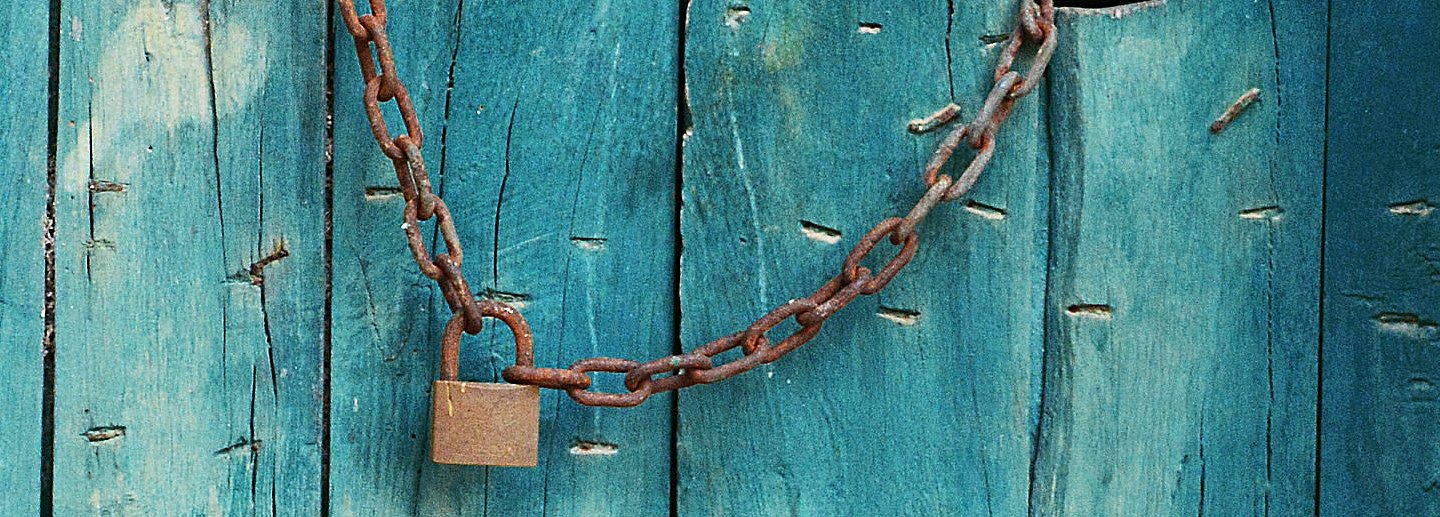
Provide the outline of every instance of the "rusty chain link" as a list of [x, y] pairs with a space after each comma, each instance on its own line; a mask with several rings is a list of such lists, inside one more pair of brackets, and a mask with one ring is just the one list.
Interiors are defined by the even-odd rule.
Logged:
[[[421, 125], [409, 95], [395, 68], [393, 52], [386, 30], [385, 0], [369, 0], [370, 14], [358, 14], [352, 0], [338, 0], [343, 21], [354, 40], [364, 83], [365, 114], [381, 151], [392, 160], [405, 205], [403, 229], [416, 264], [425, 276], [436, 281], [453, 314], [442, 337], [442, 370], [453, 377], [458, 372], [457, 351], [462, 333], [478, 334], [485, 318], [497, 318], [511, 329], [516, 343], [516, 363], [501, 372], [507, 382], [566, 391], [577, 403], [593, 406], [628, 407], [638, 405], [654, 394], [720, 381], [777, 360], [814, 338], [827, 319], [860, 296], [878, 293], [915, 257], [920, 240], [915, 230], [936, 205], [958, 199], [973, 187], [995, 153], [995, 133], [1019, 99], [1034, 90], [1048, 65], [1056, 44], [1053, 0], [1025, 1], [995, 69], [993, 86], [971, 122], [951, 128], [928, 162], [922, 177], [927, 191], [903, 218], [886, 218], [866, 233], [845, 258], [840, 272], [811, 295], [786, 302], [757, 319], [743, 331], [722, 337], [686, 353], [643, 362], [605, 357], [582, 359], [565, 368], [534, 367], [533, 336], [522, 315], [511, 306], [495, 301], [477, 299], [461, 271], [463, 252], [449, 207], [433, 193], [421, 151], [423, 140]], [[626, 393], [591, 392], [590, 372], [623, 373]], [[957, 180], [939, 173], [963, 142], [976, 152]], [[877, 274], [860, 264], [885, 239], [899, 249]], [[431, 258], [418, 223], [434, 218], [446, 250]], [[394, 100], [406, 133], [392, 137], [379, 105]], [[960, 113], [951, 105], [910, 128], [926, 130], [951, 122]], [[767, 333], [792, 317], [800, 327], [773, 345]], [[1027, 42], [1035, 48], [1024, 76], [1011, 69]], [[742, 354], [718, 366], [713, 357], [739, 347]]]

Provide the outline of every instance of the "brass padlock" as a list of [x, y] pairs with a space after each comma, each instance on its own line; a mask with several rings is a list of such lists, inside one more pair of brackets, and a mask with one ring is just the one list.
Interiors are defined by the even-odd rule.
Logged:
[[[433, 462], [445, 464], [533, 467], [537, 464], [539, 404], [539, 387], [504, 383], [458, 382], [458, 356], [460, 336], [465, 332], [466, 318], [457, 313], [446, 327], [442, 341], [441, 379], [434, 381], [432, 397], [431, 457]], [[529, 327], [514, 309], [500, 304], [485, 304], [484, 316], [496, 317], [508, 325], [516, 336], [517, 357], [534, 357]]]

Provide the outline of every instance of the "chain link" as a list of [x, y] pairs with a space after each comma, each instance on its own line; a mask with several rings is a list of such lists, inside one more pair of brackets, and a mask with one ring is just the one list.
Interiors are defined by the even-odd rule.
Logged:
[[[845, 258], [840, 272], [810, 296], [787, 301], [754, 321], [745, 330], [716, 339], [687, 353], [643, 362], [605, 357], [578, 360], [568, 368], [535, 368], [532, 333], [521, 314], [508, 304], [476, 298], [462, 272], [463, 252], [449, 207], [434, 194], [422, 154], [422, 128], [409, 94], [396, 70], [392, 47], [386, 31], [387, 14], [384, 0], [369, 0], [370, 13], [359, 15], [352, 0], [338, 0], [343, 21], [354, 40], [364, 83], [364, 107], [373, 135], [382, 152], [391, 159], [405, 204], [403, 229], [414, 259], [422, 274], [436, 281], [453, 314], [442, 337], [442, 377], [454, 379], [458, 374], [458, 343], [463, 333], [478, 334], [485, 318], [497, 318], [511, 329], [516, 344], [516, 363], [501, 372], [505, 381], [566, 391], [577, 403], [593, 406], [628, 407], [638, 405], [654, 394], [721, 381], [778, 359], [810, 341], [828, 319], [860, 296], [878, 293], [914, 258], [920, 241], [915, 230], [937, 204], [957, 200], [972, 188], [995, 153], [995, 133], [1019, 99], [1032, 92], [1047, 68], [1056, 44], [1053, 0], [1026, 1], [997, 63], [992, 87], [971, 122], [951, 128], [926, 165], [922, 179], [927, 191], [903, 218], [885, 218], [864, 235]], [[900, 248], [877, 274], [860, 264], [883, 239]], [[623, 374], [625, 393], [605, 393], [592, 391], [591, 371]], [[940, 173], [963, 142], [976, 152], [957, 180]], [[446, 250], [431, 258], [418, 223], [434, 218]], [[910, 125], [913, 132], [929, 131], [959, 116], [953, 105]], [[392, 137], [379, 105], [394, 100], [406, 132]], [[767, 334], [791, 318], [800, 327], [773, 345]], [[1024, 76], [1011, 69], [1027, 43], [1035, 48]], [[739, 347], [741, 355], [717, 366], [715, 357]]]

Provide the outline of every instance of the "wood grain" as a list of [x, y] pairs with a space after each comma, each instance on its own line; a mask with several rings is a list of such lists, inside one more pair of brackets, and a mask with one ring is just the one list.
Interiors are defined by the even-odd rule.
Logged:
[[[320, 507], [322, 370], [325, 279], [324, 184], [323, 3], [313, 0], [252, 5], [91, 0], [63, 3], [56, 200], [57, 301], [54, 507], [56, 514], [314, 514]], [[263, 263], [280, 249], [287, 256]]]
[[[1440, 387], [1440, 335], [1436, 322], [1440, 317], [1440, 240], [1440, 176], [1435, 162], [1440, 156], [1440, 141], [1433, 129], [1437, 113], [1432, 103], [1407, 101], [1440, 95], [1440, 38], [1433, 29], [1440, 21], [1440, 5], [1411, 6], [1391, 1], [1364, 3], [1336, 1], [1332, 13], [1329, 81], [1325, 259], [1325, 307], [1320, 509], [1324, 515], [1440, 515]], [[1385, 11], [1397, 9], [1405, 14], [1391, 17]]]
[[[515, 302], [535, 330], [537, 364], [561, 368], [580, 358], [598, 355], [646, 359], [668, 355], [674, 346], [677, 4], [627, 1], [552, 4], [535, 2], [394, 3], [390, 10], [398, 61], [427, 128], [426, 156], [438, 188], [455, 213], [466, 256], [464, 268], [477, 295]], [[598, 409], [576, 406], [563, 393], [547, 390], [541, 397], [539, 467], [533, 470], [430, 465], [426, 445], [429, 383], [438, 370], [438, 332], [448, 311], [411, 263], [399, 231], [401, 202], [399, 195], [373, 195], [395, 185], [388, 163], [374, 147], [360, 113], [358, 74], [348, 48], [337, 62], [335, 174], [335, 251], [332, 508], [338, 514], [421, 515], [666, 515], [670, 506], [670, 396], [658, 396], [636, 410]], [[464, 340], [461, 349], [461, 380], [493, 381], [514, 356], [509, 334], [488, 328], [481, 336]], [[597, 376], [597, 390], [623, 390], [617, 375]]]
[[0, 146], [0, 212], [6, 218], [0, 229], [0, 343], [0, 393], [4, 393], [0, 409], [0, 450], [5, 451], [0, 470], [0, 485], [6, 497], [0, 498], [0, 515], [32, 515], [40, 512], [42, 459], [42, 397], [44, 386], [44, 323], [45, 265], [44, 248], [47, 189], [47, 129], [46, 110], [49, 86], [48, 59], [48, 10], [42, 5], [21, 0], [0, 0], [0, 45], [7, 49], [8, 62], [0, 73], [0, 89], [5, 99], [0, 104], [0, 131], [5, 144]]
[[[1159, 0], [1117, 10], [1061, 10], [1061, 45], [1049, 77], [1004, 126], [995, 162], [969, 199], [939, 208], [921, 228], [921, 254], [883, 294], [857, 301], [802, 350], [731, 381], [656, 397], [638, 409], [586, 409], [555, 390], [541, 394], [538, 469], [475, 468], [431, 464], [426, 440], [444, 302], [414, 267], [399, 228], [402, 201], [361, 113], [361, 85], [348, 35], [325, 1], [0, 0], [0, 44], [7, 48], [0, 107], [0, 330], [1, 514], [278, 515], [1421, 515], [1438, 514], [1436, 320], [1440, 190], [1433, 130], [1440, 10], [1425, 4], [1327, 2]], [[654, 359], [737, 330], [772, 307], [815, 290], [871, 224], [906, 209], [923, 192], [919, 174], [938, 137], [905, 133], [904, 124], [953, 101], [969, 116], [979, 105], [1019, 0], [977, 2], [748, 0], [537, 2], [391, 0], [390, 26], [399, 64], [427, 128], [425, 152], [438, 190], [457, 215], [474, 295], [516, 303], [535, 328], [539, 366], [563, 367], [584, 356]], [[513, 357], [508, 332], [489, 327], [462, 345], [462, 380], [493, 381]], [[55, 346], [53, 377], [44, 372], [46, 195], [55, 198]], [[1251, 87], [1260, 97], [1217, 135], [1208, 125]], [[45, 449], [43, 400], [47, 384], [54, 389], [53, 448]], [[58, 92], [47, 92], [50, 37], [59, 36]], [[55, 140], [56, 184], [47, 186], [47, 135]], [[624, 390], [616, 375], [599, 374], [595, 389]], [[47, 121], [47, 94], [58, 95], [58, 113]]]
[[[689, 390], [680, 396], [678, 509], [680, 515], [1014, 515], [1026, 512], [1029, 462], [1038, 399], [1048, 175], [1042, 95], [1025, 98], [1005, 127], [998, 157], [972, 198], [986, 207], [942, 206], [920, 228], [920, 256], [882, 294], [858, 301], [828, 322], [819, 337], [783, 359], [721, 384]], [[838, 271], [845, 253], [875, 222], [906, 210], [924, 192], [920, 173], [939, 136], [908, 135], [905, 123], [954, 101], [972, 115], [988, 90], [1001, 36], [1011, 31], [1016, 1], [947, 5], [934, 2], [695, 1], [690, 6], [686, 64], [694, 127], [686, 142], [682, 221], [682, 336], [686, 349], [738, 330], [774, 306], [813, 291]], [[795, 328], [788, 324], [775, 329], [774, 340]], [[874, 260], [893, 252], [884, 244]]]
[[[331, 22], [337, 44], [334, 66], [333, 212], [330, 471], [329, 506], [332, 515], [418, 515], [423, 497], [469, 497], [484, 480], [483, 473], [468, 477], [469, 490], [422, 491], [421, 472], [429, 462], [427, 444], [430, 399], [428, 389], [438, 370], [440, 314], [432, 312], [432, 298], [440, 295], [414, 266], [401, 229], [403, 205], [391, 163], [377, 148], [365, 120], [361, 98], [363, 87], [351, 39], [337, 13]], [[448, 69], [454, 50], [455, 2], [409, 2], [390, 6], [389, 29], [400, 68], [417, 109], [429, 131], [424, 155], [438, 177]], [[467, 225], [476, 216], [472, 210], [460, 209], [456, 215]], [[472, 257], [482, 252], [472, 244]]]
[[[1285, 147], [1315, 142], [1314, 128], [1296, 134], [1300, 119], [1279, 114], [1292, 101], [1314, 101], [1308, 89], [1279, 89], [1275, 19], [1268, 5], [1238, 2], [1211, 3], [1176, 0], [1108, 10], [1061, 10], [1061, 43], [1051, 71], [1051, 133], [1055, 160], [1043, 412], [1031, 503], [1037, 515], [1300, 515], [1313, 513], [1314, 423], [1318, 249], [1319, 174], [1294, 162]], [[1218, 135], [1209, 132], [1210, 123], [1249, 89], [1258, 87], [1261, 98]]]

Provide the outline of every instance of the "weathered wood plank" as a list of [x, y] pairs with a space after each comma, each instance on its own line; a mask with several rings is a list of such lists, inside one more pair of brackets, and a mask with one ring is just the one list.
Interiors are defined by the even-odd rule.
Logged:
[[[603, 2], [515, 2], [489, 1], [466, 3], [446, 159], [445, 197], [457, 206], [484, 208], [461, 232], [466, 242], [492, 245], [491, 253], [477, 252], [478, 286], [501, 298], [519, 298], [536, 333], [536, 360], [542, 365], [562, 367], [584, 357], [605, 356], [645, 360], [670, 354], [675, 343], [676, 161], [678, 3], [648, 0], [614, 0]], [[492, 515], [668, 515], [670, 508], [671, 396], [658, 396], [636, 409], [601, 409], [578, 406], [565, 393], [549, 391], [542, 398], [542, 469], [491, 469], [485, 501]], [[481, 337], [486, 347], [472, 350], [471, 371], [488, 380], [514, 360], [508, 332]], [[595, 390], [624, 391], [616, 375], [597, 374]], [[496, 32], [497, 27], [526, 28]]]
[[[465, 249], [465, 269], [477, 294], [516, 302], [535, 330], [537, 363], [556, 367], [594, 355], [646, 358], [668, 355], [673, 345], [677, 6], [625, 0], [601, 3], [469, 2], [460, 5], [394, 3], [389, 13], [399, 61], [427, 129], [426, 154], [436, 185], [455, 213]], [[398, 195], [365, 197], [366, 188], [395, 186], [388, 162], [374, 147], [360, 111], [358, 73], [347, 47], [337, 64], [334, 410], [334, 463], [360, 467], [332, 470], [332, 507], [338, 514], [423, 515], [489, 513], [508, 515], [666, 515], [670, 504], [670, 396], [659, 396], [637, 409], [620, 410], [580, 408], [562, 393], [548, 391], [542, 396], [540, 466], [534, 470], [431, 465], [426, 448], [429, 383], [438, 365], [438, 330], [448, 312], [426, 279], [416, 273], [398, 228], [402, 203]], [[514, 359], [509, 334], [490, 330], [462, 344], [462, 377], [488, 382]], [[596, 380], [602, 390], [622, 389], [614, 375]]]
[[[1062, 10], [1060, 49], [1051, 70], [1051, 130], [1055, 162], [1043, 410], [1032, 497], [1032, 513], [1043, 515], [1295, 515], [1312, 513], [1317, 287], [1318, 172], [1312, 160], [1291, 162], [1299, 153], [1286, 147], [1317, 144], [1313, 126], [1306, 132], [1300, 124], [1313, 121], [1315, 94], [1307, 88], [1277, 90], [1277, 50], [1282, 47], [1270, 8], [1262, 3], [1170, 1], [1103, 11]], [[1251, 87], [1260, 97], [1223, 132], [1210, 134], [1211, 122]], [[1302, 109], [1279, 116], [1292, 102]]]
[[[942, 206], [922, 227], [919, 258], [879, 296], [860, 300], [830, 321], [817, 339], [780, 361], [718, 385], [691, 389], [680, 396], [678, 505], [681, 515], [871, 515], [1022, 514], [1026, 511], [1031, 440], [1038, 401], [1048, 170], [1042, 96], [1024, 98], [999, 140], [1000, 153], [972, 197], [987, 207]], [[808, 294], [837, 272], [845, 252], [878, 220], [906, 211], [923, 190], [920, 172], [938, 137], [906, 134], [905, 121], [930, 113], [953, 99], [972, 114], [989, 88], [999, 45], [995, 37], [1011, 30], [1018, 2], [956, 3], [952, 14], [944, 2], [694, 2], [689, 11], [687, 75], [695, 128], [686, 143], [682, 219], [682, 336], [687, 349], [742, 328], [774, 305]], [[793, 323], [776, 329], [775, 340], [794, 328]]]
[[[416, 270], [400, 229], [403, 204], [389, 160], [378, 151], [365, 121], [361, 100], [363, 87], [350, 36], [338, 14], [332, 20], [337, 48], [334, 65], [332, 323], [330, 465], [345, 468], [331, 468], [329, 505], [333, 515], [422, 515], [421, 502], [425, 497], [473, 497], [484, 482], [483, 469], [469, 477], [467, 490], [435, 493], [422, 482], [421, 473], [428, 463], [429, 386], [437, 370], [440, 315], [431, 312], [432, 298], [439, 296], [429, 281]], [[388, 24], [400, 71], [428, 133], [424, 154], [438, 182], [448, 72], [455, 47], [456, 1], [391, 3]], [[457, 205], [456, 216], [470, 225], [477, 212]], [[485, 245], [471, 243], [470, 271]]]
[[1285, 210], [1286, 231], [1272, 232], [1275, 266], [1269, 269], [1275, 289], [1268, 322], [1273, 330], [1273, 364], [1284, 365], [1284, 375], [1274, 375], [1270, 443], [1286, 445], [1268, 448], [1272, 472], [1269, 479], [1271, 515], [1313, 515], [1319, 469], [1302, 467], [1318, 463], [1314, 442], [1319, 432], [1320, 320], [1321, 288], [1321, 232], [1324, 214], [1324, 174], [1326, 73], [1328, 25], [1327, 3], [1304, 0], [1276, 0], [1269, 2], [1276, 58], [1277, 130], [1273, 184], [1279, 205]]
[[63, 3], [57, 198], [57, 323], [54, 511], [58, 514], [314, 514], [319, 512], [324, 302], [324, 3], [316, 0], [254, 4], [88, 0]]
[[1435, 4], [1336, 1], [1332, 13], [1329, 85], [1324, 344], [1320, 508], [1322, 515], [1440, 515], [1440, 407], [1440, 329], [1440, 214], [1434, 211], [1440, 203], [1440, 138], [1433, 130], [1437, 112], [1431, 99], [1440, 94], [1440, 7]]
[[6, 451], [0, 465], [0, 485], [6, 497], [0, 498], [0, 515], [34, 515], [40, 511], [42, 444], [42, 395], [44, 386], [43, 305], [45, 290], [45, 261], [42, 241], [46, 234], [45, 222], [48, 185], [46, 168], [48, 80], [49, 12], [45, 4], [20, 0], [0, 0], [0, 44], [10, 55], [0, 77], [0, 130], [5, 144], [0, 146], [0, 214], [6, 217], [0, 228], [0, 308], [0, 358], [0, 393], [5, 393], [0, 408], [0, 450]]

